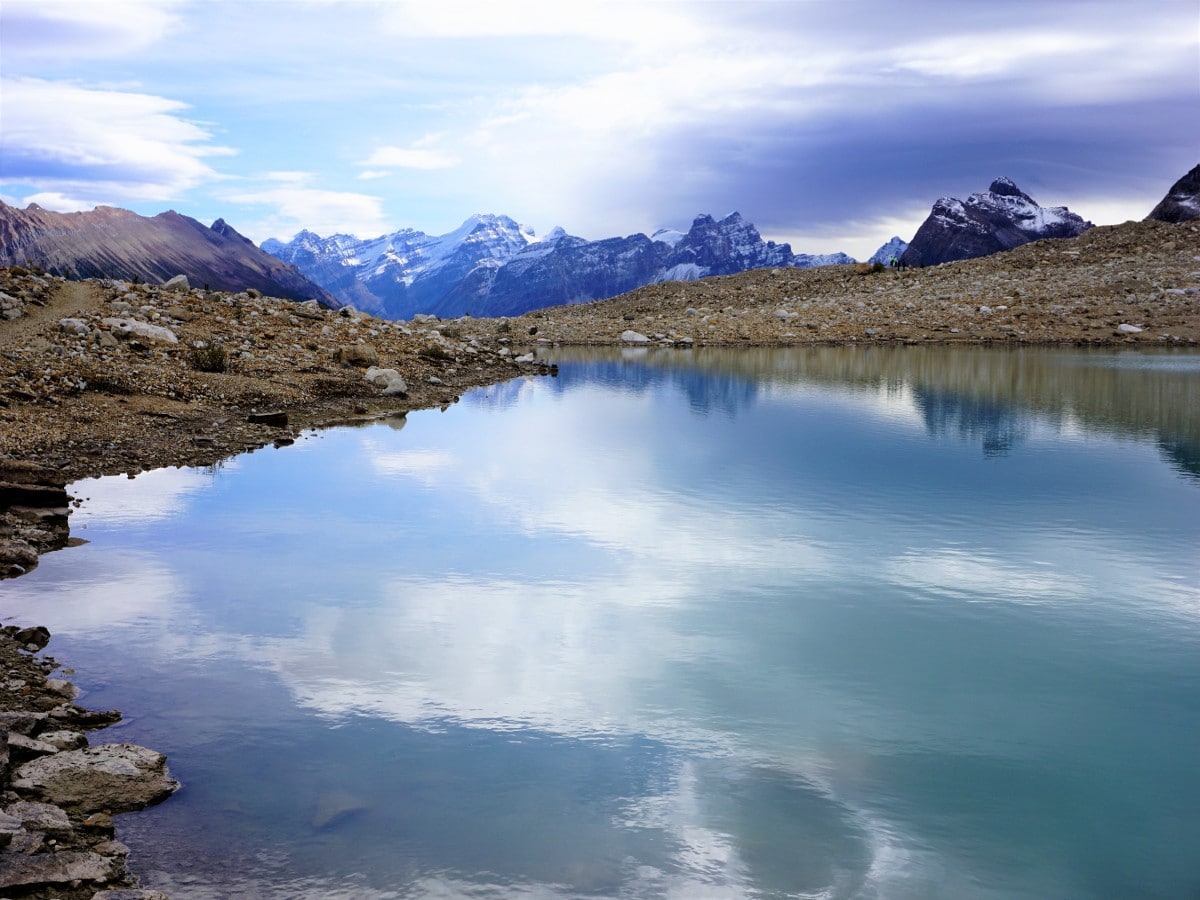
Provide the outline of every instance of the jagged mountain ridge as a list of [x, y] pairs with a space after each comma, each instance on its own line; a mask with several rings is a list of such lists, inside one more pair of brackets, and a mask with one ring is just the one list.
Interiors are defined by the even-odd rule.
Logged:
[[789, 245], [763, 240], [755, 227], [735, 212], [718, 221], [708, 214], [696, 217], [687, 233], [661, 229], [651, 238], [641, 234], [590, 241], [556, 228], [542, 240], [507, 216], [475, 215], [450, 234], [433, 237], [408, 229], [363, 242], [345, 234], [324, 238], [303, 231], [290, 242], [265, 241], [262, 249], [294, 264], [316, 282], [361, 309], [394, 318], [408, 318], [420, 312], [444, 317], [517, 315], [541, 307], [607, 298], [655, 282], [728, 274], [761, 267], [806, 267], [853, 262], [846, 254], [813, 255], [793, 253]]
[[220, 218], [210, 227], [172, 210], [148, 218], [124, 209], [102, 206], [88, 212], [56, 213], [31, 203], [24, 211], [0, 202], [0, 266], [33, 265], [51, 272], [82, 278], [138, 279], [156, 284], [183, 273], [194, 286], [208, 285], [215, 290], [238, 292], [252, 287], [270, 296], [299, 300], [315, 299], [332, 309], [343, 305], [334, 295], [306, 278], [298, 268], [266, 253]]
[[936, 201], [930, 214], [920, 227], [900, 259], [901, 265], [924, 266], [984, 256], [1039, 239], [1074, 237], [1094, 226], [1064, 207], [1042, 208], [1009, 179], [1002, 177], [992, 182], [988, 191], [970, 195], [966, 201], [945, 197]]

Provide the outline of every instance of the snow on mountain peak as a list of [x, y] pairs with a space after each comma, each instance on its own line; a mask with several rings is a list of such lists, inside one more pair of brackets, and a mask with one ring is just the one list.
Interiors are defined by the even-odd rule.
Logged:
[[672, 247], [676, 246], [684, 236], [684, 233], [677, 230], [666, 227], [660, 227], [650, 236], [652, 241], [665, 243]]

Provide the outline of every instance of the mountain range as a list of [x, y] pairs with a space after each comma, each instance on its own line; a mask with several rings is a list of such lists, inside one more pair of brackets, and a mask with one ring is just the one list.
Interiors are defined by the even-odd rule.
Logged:
[[[29, 264], [60, 274], [160, 282], [182, 273], [194, 284], [232, 292], [255, 288], [268, 295], [303, 300], [313, 298], [330, 307], [348, 305], [386, 318], [409, 318], [420, 312], [444, 317], [516, 315], [536, 308], [612, 297], [651, 283], [694, 279], [765, 267], [808, 267], [854, 263], [847, 254], [794, 254], [789, 245], [763, 240], [755, 227], [735, 212], [719, 220], [700, 214], [686, 232], [669, 229], [592, 241], [556, 228], [543, 238], [505, 215], [475, 215], [449, 234], [433, 236], [408, 228], [365, 241], [342, 233], [327, 237], [303, 230], [287, 243], [272, 239], [257, 247], [220, 218], [209, 227], [171, 210], [149, 218], [109, 206], [78, 213], [54, 213], [34, 204], [21, 211], [0, 201], [0, 266]], [[1007, 178], [998, 178], [983, 192], [962, 199], [940, 197], [909, 244], [895, 236], [870, 258], [871, 263], [928, 266], [991, 254], [1038, 239], [1074, 237], [1093, 226], [1064, 207], [1043, 208]], [[1179, 223], [1200, 217], [1200, 164], [1176, 182], [1147, 218]]]
[[435, 237], [409, 228], [366, 241], [342, 234], [325, 237], [304, 230], [287, 243], [269, 239], [261, 245], [264, 250], [296, 266], [313, 280], [355, 307], [389, 318], [408, 318], [419, 313], [450, 317], [468, 314], [478, 317], [516, 315], [541, 307], [606, 298], [655, 282], [687, 280], [763, 267], [807, 267], [854, 262], [847, 254], [814, 255], [793, 253], [789, 245], [763, 240], [756, 228], [735, 212], [717, 221], [710, 214], [696, 217], [687, 233], [661, 229], [649, 237], [641, 234], [590, 241], [556, 228], [540, 240], [531, 229], [504, 215], [475, 215], [453, 232]]
[[296, 267], [268, 254], [219, 218], [211, 227], [171, 210], [149, 218], [124, 209], [102, 206], [86, 212], [57, 213], [32, 204], [22, 211], [0, 201], [0, 266], [33, 265], [53, 273], [80, 278], [109, 278], [159, 283], [184, 273], [194, 286], [207, 285], [215, 290], [234, 292], [252, 288], [271, 296], [300, 300], [314, 299], [333, 309], [344, 304], [303, 275]]

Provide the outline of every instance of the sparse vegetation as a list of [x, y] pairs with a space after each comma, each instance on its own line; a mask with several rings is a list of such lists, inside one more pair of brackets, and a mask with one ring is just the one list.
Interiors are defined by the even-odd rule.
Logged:
[[210, 341], [199, 342], [189, 351], [188, 360], [190, 367], [197, 371], [215, 373], [227, 372], [229, 360], [229, 355], [225, 345]]

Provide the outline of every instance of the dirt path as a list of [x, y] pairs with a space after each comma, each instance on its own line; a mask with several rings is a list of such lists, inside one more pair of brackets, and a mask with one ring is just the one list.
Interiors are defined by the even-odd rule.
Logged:
[[101, 290], [96, 282], [84, 281], [80, 282], [66, 282], [49, 294], [43, 303], [30, 303], [25, 305], [24, 314], [19, 318], [4, 325], [4, 347], [23, 346], [49, 326], [58, 323], [61, 319], [94, 313], [102, 307], [103, 302]]

